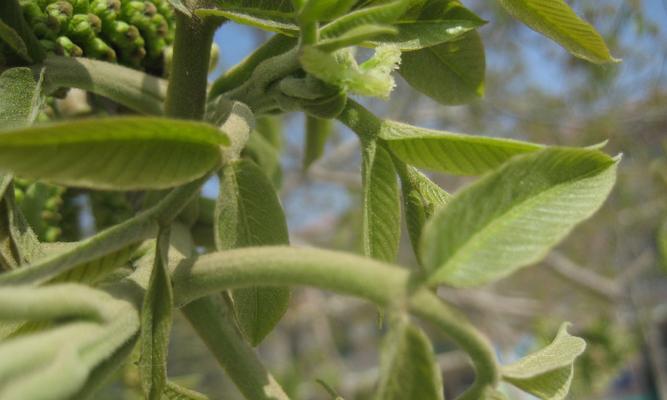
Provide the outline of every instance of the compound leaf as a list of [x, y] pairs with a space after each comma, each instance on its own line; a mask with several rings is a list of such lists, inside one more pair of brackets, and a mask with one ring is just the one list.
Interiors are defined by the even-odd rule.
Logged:
[[504, 380], [525, 391], [534, 395], [543, 400], [562, 400], [567, 396], [573, 376], [574, 364], [577, 357], [583, 353], [586, 347], [586, 343], [583, 339], [570, 335], [567, 331], [569, 324], [565, 323], [561, 327], [554, 341], [546, 347], [533, 354], [527, 356], [512, 364], [502, 368], [502, 376]]
[[478, 175], [498, 167], [515, 155], [540, 150], [543, 146], [535, 144], [513, 140], [459, 134], [417, 127], [389, 120], [384, 120], [381, 125], [379, 136], [385, 140], [392, 153], [406, 163], [421, 168], [460, 175]]
[[514, 158], [496, 171], [486, 176], [454, 196], [448, 206], [439, 210], [428, 223], [422, 236], [421, 258], [429, 274], [428, 282], [432, 284], [445, 283], [459, 288], [481, 285], [503, 277], [522, 267], [540, 260], [581, 221], [591, 216], [603, 204], [615, 181], [617, 161], [597, 150], [564, 148], [552, 148]]
[[197, 122], [151, 118], [124, 117], [104, 119], [86, 120], [49, 124], [0, 132], [0, 170], [9, 171], [21, 177], [43, 180], [61, 184], [97, 189], [128, 190], [161, 189], [185, 183], [200, 177], [220, 163], [220, 145], [228, 144], [228, 138], [214, 126]]
[[484, 47], [478, 32], [471, 31], [455, 39], [438, 45], [404, 53], [401, 67], [399, 72], [412, 87], [444, 105], [454, 105], [466, 103], [484, 95], [485, 61]]
[[[216, 247], [221, 250], [258, 245], [269, 245], [288, 244], [289, 240], [286, 222], [280, 202], [272, 184], [257, 165], [249, 160], [240, 160], [229, 163], [223, 170], [221, 175], [220, 194], [216, 209], [216, 227], [215, 231]], [[239, 326], [251, 344], [258, 345], [275, 326], [287, 309], [290, 296], [290, 289], [281, 287], [251, 287], [231, 291]]]
[[607, 63], [620, 61], [612, 56], [603, 39], [593, 26], [580, 18], [576, 14], [564, 0], [553, 0], [549, 1], [537, 0], [499, 0], [503, 7], [513, 16], [534, 30], [541, 33], [558, 43], [575, 56], [594, 63]]
[[431, 344], [425, 334], [418, 328], [405, 321], [401, 321], [390, 331], [383, 344], [381, 359], [381, 374], [378, 392], [376, 396], [376, 400], [401, 400], [405, 399], [444, 400], [442, 380], [440, 371], [434, 356]]

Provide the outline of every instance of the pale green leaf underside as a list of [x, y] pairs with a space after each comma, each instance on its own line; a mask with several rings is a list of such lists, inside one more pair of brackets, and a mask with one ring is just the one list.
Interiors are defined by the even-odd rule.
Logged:
[[[220, 250], [260, 245], [288, 244], [289, 240], [286, 222], [280, 203], [272, 184], [256, 164], [248, 160], [241, 160], [231, 163], [225, 167], [221, 176], [220, 195], [216, 208], [216, 247]], [[258, 345], [275, 326], [287, 309], [291, 291], [287, 288], [273, 287], [249, 287], [232, 291], [232, 296], [239, 326], [251, 344]]]
[[447, 105], [454, 105], [466, 103], [483, 96], [484, 92], [485, 66], [485, 59], [484, 48], [479, 33], [471, 31], [455, 39], [438, 45], [404, 53], [400, 73], [412, 87], [442, 104]]
[[502, 368], [502, 375], [504, 380], [544, 400], [563, 400], [568, 393], [573, 376], [573, 368], [575, 360], [584, 352], [586, 345], [585, 340], [568, 334], [567, 329], [569, 324], [565, 323], [561, 327], [554, 341], [546, 347], [512, 364]]
[[28, 128], [0, 132], [0, 170], [9, 171], [21, 177], [43, 180], [65, 185], [100, 189], [123, 190], [159, 189], [171, 187], [196, 179], [212, 169], [220, 162], [220, 145], [228, 144], [228, 137], [211, 125], [196, 122], [151, 118], [110, 118], [41, 125]]
[[424, 333], [418, 328], [406, 322], [402, 322], [395, 326], [386, 339], [383, 345], [381, 360], [381, 374], [378, 391], [375, 399], [380, 400], [402, 400], [409, 399], [432, 400], [440, 400], [444, 399], [442, 382], [439, 367], [435, 360], [430, 342]]
[[620, 61], [612, 56], [602, 37], [590, 24], [580, 18], [576, 14], [564, 0], [499, 0], [506, 10], [513, 16], [534, 30], [543, 34], [558, 43], [575, 56], [596, 63], [607, 63]]
[[498, 167], [515, 155], [539, 150], [543, 148], [541, 145], [513, 140], [459, 134], [416, 127], [398, 122], [385, 120], [382, 125], [380, 132], [380, 137], [385, 140], [389, 147], [396, 156], [406, 163], [420, 168], [460, 175], [478, 175]]
[[42, 87], [43, 73], [36, 80], [33, 71], [29, 68], [13, 68], [5, 71], [0, 75], [0, 130], [7, 129], [18, 128], [29, 125], [34, 121], [39, 111], [43, 101], [41, 93]]
[[596, 150], [559, 148], [552, 148], [515, 158], [496, 171], [484, 177], [459, 193], [429, 221], [422, 236], [421, 251], [422, 259], [431, 276], [427, 280], [432, 284], [443, 283], [458, 287], [478, 286], [506, 276], [519, 268], [538, 261], [555, 245], [566, 236], [575, 225], [592, 215], [606, 199], [615, 181], [617, 161]]
[[397, 256], [400, 237], [400, 198], [396, 170], [390, 155], [379, 143], [368, 143], [363, 150], [363, 182], [364, 180], [362, 235], [364, 255], [388, 262], [393, 262]]

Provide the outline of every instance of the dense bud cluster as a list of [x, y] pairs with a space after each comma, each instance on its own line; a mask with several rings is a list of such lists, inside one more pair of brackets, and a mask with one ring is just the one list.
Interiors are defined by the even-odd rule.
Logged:
[[174, 18], [173, 11], [166, 0], [141, 1], [127, 0], [21, 0], [21, 6], [26, 20], [47, 52], [68, 56], [80, 56], [112, 62], [117, 62], [130, 67], [147, 71], [157, 75], [164, 75], [165, 67], [164, 52], [173, 41], [174, 27]]
[[61, 236], [62, 232], [60, 225], [62, 218], [61, 211], [63, 204], [63, 196], [66, 188], [17, 178], [14, 181], [14, 192], [16, 201], [31, 226], [42, 242], [56, 242]]

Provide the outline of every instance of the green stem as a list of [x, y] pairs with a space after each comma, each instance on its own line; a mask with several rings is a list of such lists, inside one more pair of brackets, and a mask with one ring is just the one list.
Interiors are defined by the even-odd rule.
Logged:
[[211, 47], [215, 30], [218, 24], [209, 19], [205, 20], [189, 17], [177, 11], [176, 16], [176, 26], [172, 65], [165, 109], [166, 114], [171, 117], [199, 120], [203, 119], [206, 100], [207, 78]]
[[228, 70], [213, 83], [209, 93], [209, 99], [212, 99], [220, 95], [240, 86], [252, 76], [253, 72], [260, 64], [268, 59], [284, 53], [294, 47], [296, 43], [295, 39], [284, 35], [276, 34], [266, 42], [238, 64]]
[[363, 106], [355, 101], [348, 98], [345, 108], [337, 117], [338, 120], [347, 126], [359, 136], [360, 140], [365, 141], [374, 140], [379, 134], [381, 130], [383, 121]]
[[228, 289], [260, 285], [279, 286], [307, 285], [367, 299], [383, 307], [394, 306], [407, 308], [415, 315], [439, 327], [471, 356], [477, 375], [473, 388], [481, 388], [496, 384], [499, 373], [493, 350], [490, 345], [463, 316], [450, 309], [426, 288], [415, 288], [412, 275], [404, 269], [360, 256], [318, 249], [298, 249], [287, 247], [257, 247], [231, 250], [202, 256], [195, 262], [185, 262], [178, 266], [172, 274], [175, 305], [182, 305], [201, 297]]
[[[76, 58], [56, 56], [49, 56], [44, 60], [43, 67], [45, 67], [45, 89], [47, 93], [62, 87], [77, 88], [98, 94], [134, 110], [149, 115], [161, 115], [165, 112], [163, 104], [167, 93], [167, 81], [142, 72], [114, 64], [83, 58]], [[42, 66], [36, 66], [35, 69], [41, 69]]]
[[221, 296], [217, 295], [202, 298], [194, 301], [182, 308], [183, 313], [224, 369], [246, 398], [256, 400], [288, 400], [288, 397], [280, 386], [262, 364], [254, 351], [247, 343], [234, 323], [233, 312], [229, 305]]

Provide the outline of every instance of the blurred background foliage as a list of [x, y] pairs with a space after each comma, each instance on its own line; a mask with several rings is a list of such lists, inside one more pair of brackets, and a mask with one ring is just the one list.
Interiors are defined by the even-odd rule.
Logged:
[[[439, 289], [440, 296], [462, 308], [496, 345], [500, 360], [508, 363], [551, 341], [562, 321], [572, 321], [572, 332], [587, 339], [588, 351], [578, 360], [570, 399], [643, 400], [667, 398], [667, 102], [667, 0], [574, 0], [569, 3], [604, 35], [614, 55], [625, 61], [618, 65], [597, 66], [572, 58], [566, 51], [511, 19], [495, 1], [469, 0], [463, 3], [490, 22], [480, 29], [486, 46], [487, 72], [485, 97], [466, 106], [444, 107], [410, 89], [401, 79], [389, 102], [373, 101], [365, 103], [379, 115], [421, 126], [474, 134], [515, 138], [553, 145], [588, 146], [607, 142], [604, 149], [613, 154], [623, 153], [618, 183], [609, 201], [595, 217], [581, 226], [544, 261], [494, 285], [472, 290]], [[296, 290], [291, 308], [279, 326], [258, 349], [263, 358], [293, 399], [332, 399], [327, 390], [315, 381], [320, 379], [346, 399], [371, 399], [377, 375], [378, 345], [384, 331], [376, 309], [368, 304], [310, 289]], [[246, 152], [271, 171], [271, 178], [280, 191], [288, 219], [292, 244], [359, 252], [360, 212], [360, 159], [357, 137], [338, 124], [328, 134], [310, 138], [310, 146], [324, 146], [322, 159], [304, 161], [304, 119], [297, 115], [261, 120], [258, 129], [265, 140], [251, 146]], [[58, 192], [55, 188], [26, 186], [19, 186], [26, 215], [35, 207], [49, 212], [39, 233], [43, 240], [73, 240], [124, 220], [139, 206], [140, 197], [99, 192]], [[242, 398], [185, 321], [177, 318], [171, 343], [169, 373], [177, 381], [199, 389], [214, 399], [238, 399]], [[227, 23], [215, 35], [222, 59], [212, 78], [239, 61], [269, 36], [249, 27]], [[453, 397], [472, 381], [473, 374], [465, 357], [445, 338], [431, 332], [441, 365], [448, 399]], [[98, 398], [139, 399], [138, 374], [130, 365]], [[75, 90], [65, 100], [57, 100], [53, 110], [64, 115], [91, 113], [91, 108], [81, 108]], [[432, 177], [452, 194], [470, 180], [436, 175]], [[404, 266], [415, 265], [406, 234], [398, 261]], [[217, 194], [217, 182], [211, 180], [203, 192], [209, 200]], [[76, 226], [56, 223], [78, 213], [84, 216]], [[115, 112], [115, 105], [95, 97], [99, 109]], [[273, 156], [267, 145], [282, 147], [282, 157]], [[511, 399], [529, 399], [526, 395], [506, 389]], [[203, 199], [198, 212], [205, 215], [211, 202]], [[209, 226], [194, 225], [195, 232], [208, 233]]]

